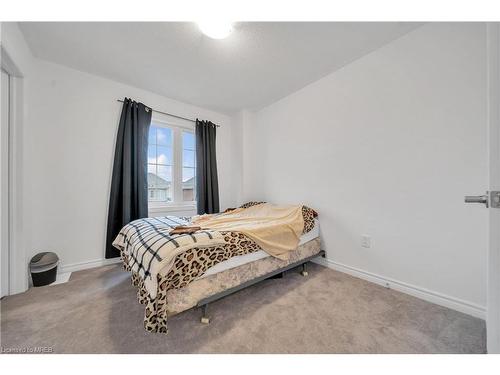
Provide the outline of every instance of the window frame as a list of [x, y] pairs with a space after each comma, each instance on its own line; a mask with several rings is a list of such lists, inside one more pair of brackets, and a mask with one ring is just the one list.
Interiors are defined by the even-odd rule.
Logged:
[[192, 201], [183, 201], [182, 183], [183, 163], [183, 144], [182, 133], [185, 132], [195, 133], [195, 128], [194, 124], [186, 124], [178, 121], [162, 119], [153, 116], [150, 126], [152, 126], [171, 129], [172, 133], [172, 186], [173, 190], [172, 195], [172, 201], [170, 202], [149, 201], [149, 194], [148, 197], [148, 208], [150, 212], [178, 211], [195, 210], [197, 205], [196, 200]]

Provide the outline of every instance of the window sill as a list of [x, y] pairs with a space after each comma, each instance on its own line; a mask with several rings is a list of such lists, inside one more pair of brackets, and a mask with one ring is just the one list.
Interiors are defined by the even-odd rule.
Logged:
[[196, 211], [197, 209], [196, 205], [194, 204], [171, 204], [173, 205], [152, 206], [150, 206], [148, 210], [151, 213], [172, 212], [191, 211]]

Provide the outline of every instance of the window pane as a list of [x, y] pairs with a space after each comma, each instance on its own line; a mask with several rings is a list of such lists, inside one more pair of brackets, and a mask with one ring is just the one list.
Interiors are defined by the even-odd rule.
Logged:
[[148, 141], [150, 145], [152, 144], [156, 144], [156, 132], [157, 128], [153, 126], [150, 126], [149, 133], [149, 139]]
[[149, 144], [148, 149], [148, 163], [152, 164], [156, 164], [157, 161], [156, 160], [157, 146], [153, 144]]
[[172, 200], [172, 171], [169, 169], [172, 167], [167, 167], [157, 166], [152, 164], [148, 164], [148, 200], [151, 202], [168, 202]]
[[[150, 164], [148, 164], [148, 173], [147, 177], [148, 187], [148, 200], [149, 198], [151, 193], [150, 192], [156, 188], [157, 181], [156, 176], [156, 165]], [[151, 197], [154, 198], [154, 197], [155, 196]]]
[[167, 146], [171, 146], [172, 142], [172, 131], [171, 129], [158, 127], [157, 130], [157, 143], [158, 145]]
[[172, 158], [172, 148], [170, 147], [157, 146], [157, 163], [160, 165], [173, 165]]
[[189, 132], [183, 132], [183, 149], [195, 150], [195, 141], [194, 134]]
[[187, 150], [183, 150], [183, 167], [189, 167], [194, 168], [195, 166], [195, 159], [194, 161], [195, 156], [195, 152], [193, 151]]
[[183, 131], [182, 135], [182, 139], [183, 157], [182, 162], [183, 168], [182, 185], [183, 201], [196, 201], [196, 186], [195, 167], [196, 163], [195, 148], [195, 137], [194, 133], [190, 132]]
[[157, 166], [156, 184], [155, 189], [156, 189], [155, 196], [157, 201], [172, 201], [172, 170], [170, 166]]
[[191, 179], [195, 180], [194, 179], [195, 175], [195, 170], [194, 168], [190, 168], [184, 167], [183, 170], [183, 179], [182, 177], [183, 182], [185, 182]]
[[182, 186], [183, 200], [186, 201], [194, 201], [195, 199], [195, 194], [196, 190], [195, 183], [195, 169], [193, 168], [183, 168]]
[[171, 184], [167, 181], [158, 176], [157, 170], [160, 168], [155, 165], [148, 163], [148, 200], [152, 202], [166, 202], [172, 199], [170, 194], [169, 196], [169, 192]]
[[158, 165], [157, 170], [158, 177], [165, 181], [164, 183], [169, 184], [172, 182], [172, 167], [170, 166], [164, 166]]

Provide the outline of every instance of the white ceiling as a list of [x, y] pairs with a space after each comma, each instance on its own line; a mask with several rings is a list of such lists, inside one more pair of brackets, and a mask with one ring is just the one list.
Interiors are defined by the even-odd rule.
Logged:
[[418, 27], [419, 23], [305, 23], [277, 22], [237, 23], [232, 34], [225, 40], [213, 40], [203, 35], [194, 23], [182, 22], [150, 23], [135, 22], [118, 23], [19, 23], [33, 54], [37, 57], [138, 87], [175, 99], [200, 106], [226, 112], [231, 112], [242, 109], [259, 109], [293, 92]]

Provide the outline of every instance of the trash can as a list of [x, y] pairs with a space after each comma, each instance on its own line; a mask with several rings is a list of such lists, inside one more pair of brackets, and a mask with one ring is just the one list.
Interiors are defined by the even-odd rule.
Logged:
[[34, 287], [44, 286], [52, 283], [56, 280], [57, 272], [57, 268], [59, 259], [56, 253], [50, 252], [41, 252], [32, 257], [30, 264], [30, 270]]

